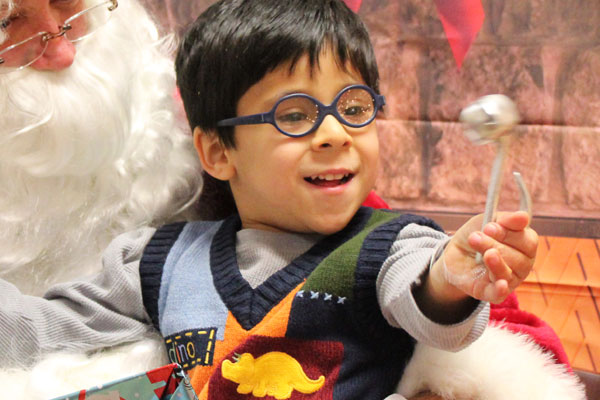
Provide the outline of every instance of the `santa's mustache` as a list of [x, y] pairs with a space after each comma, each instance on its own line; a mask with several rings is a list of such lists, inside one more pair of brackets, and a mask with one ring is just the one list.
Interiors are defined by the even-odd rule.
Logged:
[[127, 109], [126, 101], [131, 100], [127, 92], [128, 85], [124, 79], [110, 74], [108, 65], [104, 66], [86, 60], [80, 53], [74, 64], [68, 69], [56, 72], [35, 70], [28, 68], [5, 75], [0, 75], [0, 107], [3, 111], [0, 132], [0, 156], [4, 162], [20, 168], [35, 176], [45, 176], [55, 174], [86, 174], [118, 156], [131, 122], [127, 113], [114, 112], [114, 109]]

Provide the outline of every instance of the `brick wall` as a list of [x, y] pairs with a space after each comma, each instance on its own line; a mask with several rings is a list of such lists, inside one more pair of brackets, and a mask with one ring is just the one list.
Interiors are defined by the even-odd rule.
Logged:
[[[546, 226], [578, 226], [570, 235], [600, 237], [600, 23], [600, 2], [589, 0], [481, 0], [486, 14], [483, 26], [459, 70], [456, 65], [432, 0], [364, 0], [359, 13], [370, 30], [381, 72], [381, 89], [388, 102], [385, 120], [378, 121], [382, 146], [381, 173], [375, 189], [392, 207], [426, 212], [471, 214], [482, 212], [495, 150], [493, 145], [475, 146], [464, 137], [461, 124], [457, 122], [460, 109], [485, 94], [504, 93], [516, 101], [523, 122], [516, 128], [499, 207], [510, 210], [517, 207], [518, 192], [508, 173], [511, 169], [521, 172], [532, 195], [536, 220], [551, 220]], [[146, 0], [160, 18], [166, 28], [181, 32], [191, 20], [214, 1], [208, 0]]]
[[414, 0], [392, 1], [366, 1], [360, 13], [371, 31], [381, 69], [382, 89], [388, 100], [387, 120], [379, 122], [383, 147], [381, 175], [376, 190], [394, 207], [415, 209], [466, 212], [483, 210], [495, 145], [475, 146], [464, 137], [461, 124], [456, 122], [461, 109], [475, 99], [490, 93], [504, 93], [516, 101], [523, 121], [515, 130], [500, 207], [517, 207], [518, 192], [509, 175], [510, 169], [521, 172], [531, 192], [535, 216], [588, 219], [593, 223], [600, 218], [600, 24], [600, 3], [589, 1], [511, 1], [483, 0], [486, 21], [459, 70], [456, 65], [433, 3]]

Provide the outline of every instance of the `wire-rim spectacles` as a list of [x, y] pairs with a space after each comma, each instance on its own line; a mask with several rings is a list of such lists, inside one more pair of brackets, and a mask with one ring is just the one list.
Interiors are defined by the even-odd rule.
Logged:
[[[11, 45], [0, 51], [0, 74], [6, 73], [25, 68], [29, 66], [42, 57], [46, 50], [50, 40], [64, 36], [70, 41], [74, 43], [82, 40], [94, 33], [98, 28], [106, 23], [110, 17], [112, 11], [118, 7], [118, 0], [105, 0], [88, 8], [78, 12], [67, 18], [55, 33], [47, 32], [39, 32], [25, 39]], [[19, 52], [23, 53], [22, 58], [12, 62], [13, 65], [9, 65], [8, 60], [12, 57], [19, 57]], [[86, 30], [74, 30], [74, 27], [81, 24]], [[28, 50], [27, 46], [31, 46]]]

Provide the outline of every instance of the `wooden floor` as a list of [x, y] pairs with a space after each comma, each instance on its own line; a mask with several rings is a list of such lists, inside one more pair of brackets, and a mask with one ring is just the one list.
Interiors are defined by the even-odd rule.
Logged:
[[521, 308], [535, 314], [551, 325], [561, 339], [573, 368], [600, 373], [600, 240], [546, 236], [541, 238], [535, 265], [533, 271], [522, 285], [516, 291]]

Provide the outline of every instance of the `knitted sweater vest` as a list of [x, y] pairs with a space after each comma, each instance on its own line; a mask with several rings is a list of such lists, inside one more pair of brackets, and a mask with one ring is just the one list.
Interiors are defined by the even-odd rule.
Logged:
[[238, 216], [217, 222], [196, 222], [167, 225], [159, 229], [147, 246], [140, 264], [140, 271], [145, 307], [155, 326], [163, 334], [170, 359], [182, 365], [200, 399], [362, 399], [382, 399], [393, 392], [414, 349], [414, 340], [404, 331], [390, 326], [381, 314], [376, 295], [376, 278], [393, 242], [402, 228], [413, 222], [440, 230], [435, 223], [425, 218], [362, 207], [344, 230], [323, 239], [254, 289], [242, 278], [237, 264], [235, 248], [236, 232], [242, 227]]

